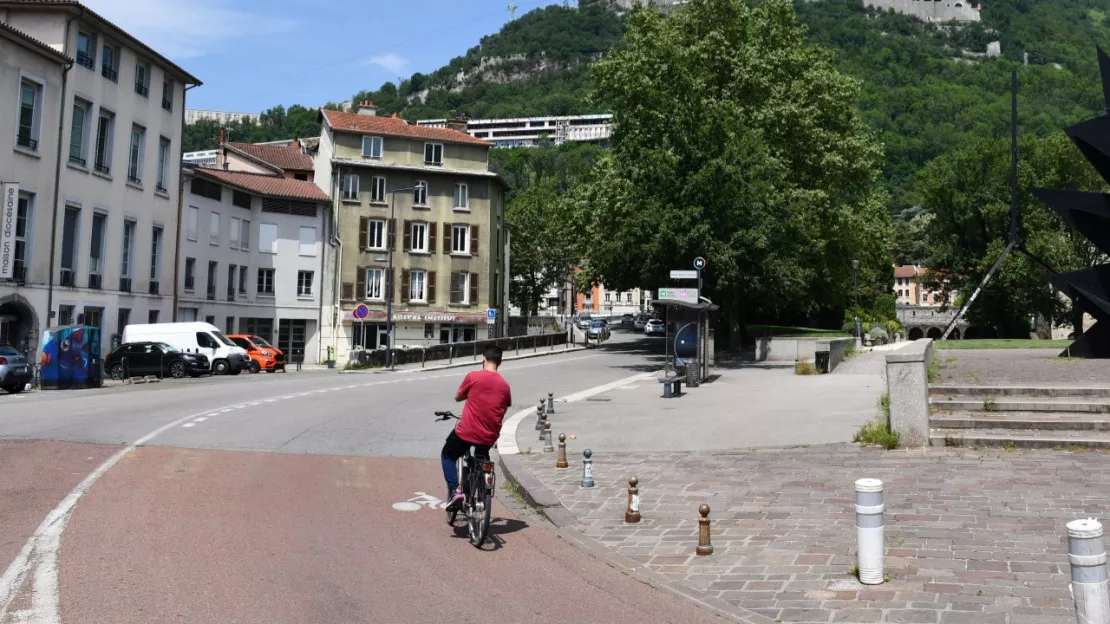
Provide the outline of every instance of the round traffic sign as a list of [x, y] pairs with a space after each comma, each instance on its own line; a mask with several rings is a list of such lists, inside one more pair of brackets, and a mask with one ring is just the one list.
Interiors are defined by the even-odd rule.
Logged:
[[367, 317], [369, 312], [368, 307], [364, 304], [360, 304], [354, 309], [353, 313], [354, 317], [358, 319], [363, 319]]
[[702, 270], [706, 268], [707, 262], [704, 257], [696, 257], [693, 262], [694, 268], [698, 270]]

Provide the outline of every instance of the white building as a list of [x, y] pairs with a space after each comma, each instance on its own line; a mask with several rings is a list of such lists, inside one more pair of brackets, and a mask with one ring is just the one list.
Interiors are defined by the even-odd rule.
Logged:
[[277, 174], [264, 174], [204, 168], [188, 168], [180, 252], [181, 279], [178, 284], [178, 321], [207, 321], [230, 333], [246, 333], [262, 336], [284, 351], [289, 362], [301, 351], [308, 363], [323, 361], [326, 355], [320, 351], [321, 299], [326, 257], [324, 241], [329, 202], [327, 195], [311, 182], [286, 178]]
[[203, 150], [201, 151], [187, 152], [182, 155], [182, 163], [200, 166], [213, 166], [217, 164], [218, 150]]
[[[0, 38], [0, 101], [12, 103], [0, 111], [13, 111], [14, 124], [0, 124], [0, 180], [20, 184], [15, 218], [18, 232], [11, 278], [0, 278], [0, 314], [6, 339], [34, 353], [43, 327], [82, 322], [100, 327], [102, 352], [110, 347], [112, 338], [128, 323], [168, 320], [173, 314], [172, 293], [165, 286], [172, 283], [177, 221], [181, 134], [186, 85], [200, 85], [195, 77], [77, 1], [0, 0], [0, 19], [5, 35]], [[74, 61], [66, 68], [58, 66], [59, 53]]]
[[228, 124], [232, 122], [242, 122], [249, 120], [258, 123], [261, 118], [261, 114], [255, 113], [236, 112], [195, 109], [187, 109], [185, 112], [185, 124], [191, 125], [203, 120], [216, 122], [220, 124]]
[[417, 125], [432, 127], [457, 127], [476, 138], [484, 140], [498, 147], [535, 147], [545, 138], [557, 145], [569, 141], [603, 143], [610, 139], [612, 132], [612, 114], [593, 114], [572, 116], [547, 116], [520, 118], [460, 120], [436, 119], [418, 121]]

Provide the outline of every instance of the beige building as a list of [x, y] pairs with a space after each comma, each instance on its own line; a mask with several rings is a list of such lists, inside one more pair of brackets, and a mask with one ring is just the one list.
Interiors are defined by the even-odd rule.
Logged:
[[[488, 165], [489, 144], [454, 128], [431, 128], [410, 124], [401, 118], [376, 116], [372, 103], [363, 102], [356, 113], [321, 110], [322, 132], [316, 157], [315, 182], [331, 195], [335, 238], [331, 242], [335, 259], [326, 302], [325, 341], [336, 348], [341, 362], [353, 348], [376, 348], [386, 343], [387, 299], [392, 299], [395, 345], [399, 347], [481, 339], [503, 330], [506, 307], [507, 228], [504, 223], [504, 186]], [[486, 308], [497, 308], [498, 325], [486, 325]], [[365, 306], [366, 316], [355, 318], [361, 306]]]
[[914, 265], [895, 266], [894, 292], [896, 299], [896, 303], [900, 304], [918, 306], [941, 306], [944, 302], [941, 292], [926, 288], [923, 283], [927, 278], [928, 268]]
[[176, 243], [181, 138], [186, 86], [200, 84], [192, 75], [77, 1], [0, 0], [0, 22], [8, 33], [18, 31], [73, 60], [62, 69], [45, 49], [34, 58], [27, 56], [28, 48], [9, 37], [0, 39], [0, 97], [11, 103], [20, 121], [0, 132], [15, 134], [0, 152], [0, 179], [21, 183], [19, 220], [24, 221], [18, 279], [0, 279], [0, 298], [13, 306], [0, 314], [33, 352], [43, 327], [81, 322], [102, 328], [102, 352], [110, 348], [112, 338], [129, 322], [168, 321], [173, 315], [172, 289]]

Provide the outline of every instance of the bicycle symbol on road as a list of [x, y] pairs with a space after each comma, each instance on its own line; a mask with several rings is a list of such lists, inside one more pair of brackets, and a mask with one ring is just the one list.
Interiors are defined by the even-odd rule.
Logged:
[[434, 510], [446, 508], [447, 503], [438, 498], [423, 492], [418, 491], [413, 493], [417, 496], [406, 501], [398, 502], [392, 505], [393, 509], [407, 512], [418, 511], [425, 508]]

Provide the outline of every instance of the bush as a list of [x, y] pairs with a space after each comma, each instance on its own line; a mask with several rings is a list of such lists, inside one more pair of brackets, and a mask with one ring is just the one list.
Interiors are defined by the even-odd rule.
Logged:
[[795, 364], [794, 370], [796, 375], [816, 375], [818, 372], [814, 365], [808, 362], [807, 358], [800, 358]]
[[853, 438], [853, 442], [869, 445], [877, 445], [889, 449], [897, 448], [899, 444], [899, 437], [897, 432], [890, 430], [890, 413], [889, 394], [883, 394], [879, 401], [879, 409], [880, 413], [876, 419], [863, 425]]
[[875, 324], [870, 329], [868, 334], [873, 344], [886, 344], [890, 342], [890, 338], [889, 335], [885, 329], [877, 324]]

